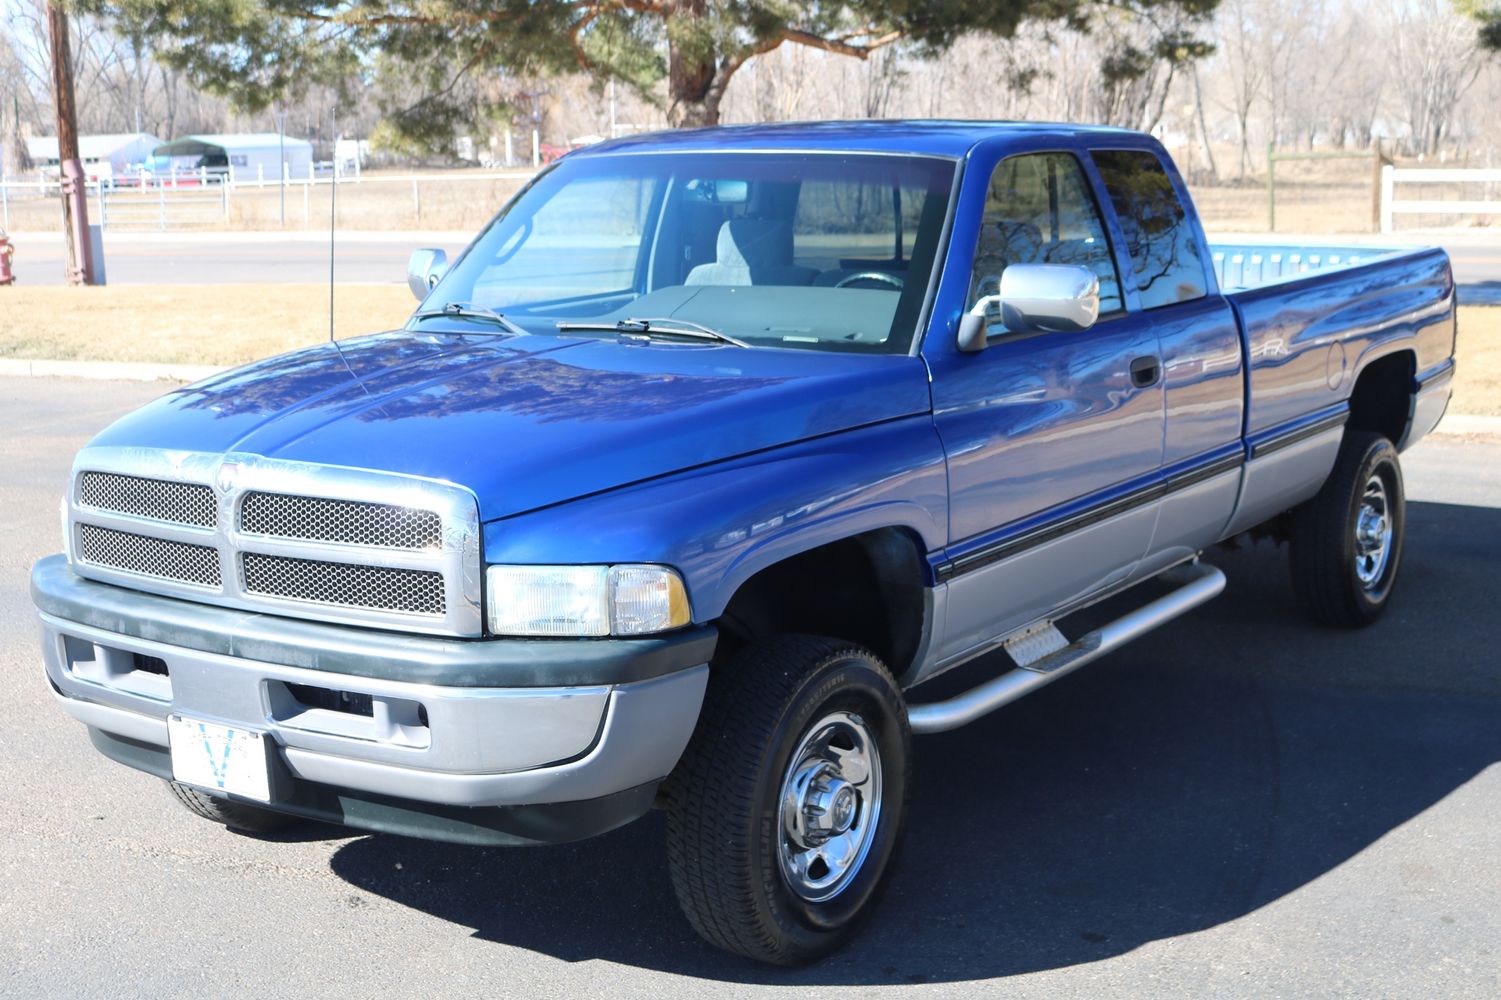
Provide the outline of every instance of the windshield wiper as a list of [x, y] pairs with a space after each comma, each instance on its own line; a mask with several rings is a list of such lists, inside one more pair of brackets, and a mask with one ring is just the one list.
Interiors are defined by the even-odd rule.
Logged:
[[718, 342], [748, 349], [750, 344], [708, 326], [690, 321], [668, 318], [627, 318], [614, 322], [564, 321], [556, 324], [558, 331], [565, 332], [599, 330], [648, 337], [678, 338]]
[[420, 311], [414, 314], [412, 318], [419, 320], [436, 317], [478, 319], [490, 322], [512, 333], [525, 335], [528, 331], [499, 313], [485, 307], [465, 302], [449, 302], [440, 308]]

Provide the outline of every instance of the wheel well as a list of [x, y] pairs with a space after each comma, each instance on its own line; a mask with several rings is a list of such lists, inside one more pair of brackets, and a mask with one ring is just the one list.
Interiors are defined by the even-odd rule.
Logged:
[[1359, 374], [1350, 397], [1349, 428], [1371, 430], [1382, 434], [1394, 443], [1400, 445], [1410, 420], [1416, 357], [1409, 351], [1402, 351], [1371, 362]]
[[920, 543], [902, 529], [886, 527], [817, 547], [760, 570], [738, 588], [718, 622], [722, 635], [715, 661], [724, 661], [750, 641], [781, 633], [801, 633], [828, 636], [849, 641], [870, 649], [900, 678], [913, 663], [926, 633], [927, 610], [924, 563]]

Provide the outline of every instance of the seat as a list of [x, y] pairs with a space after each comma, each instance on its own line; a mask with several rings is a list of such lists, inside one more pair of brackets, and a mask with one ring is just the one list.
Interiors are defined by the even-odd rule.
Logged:
[[689, 272], [684, 285], [748, 286], [753, 285], [809, 285], [819, 272], [814, 268], [798, 266], [792, 263], [793, 245], [791, 226], [786, 221], [745, 218], [726, 221], [718, 232], [715, 262], [697, 266]]

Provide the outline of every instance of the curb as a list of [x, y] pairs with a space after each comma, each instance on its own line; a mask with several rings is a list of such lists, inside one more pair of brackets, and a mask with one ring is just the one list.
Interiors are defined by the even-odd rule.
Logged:
[[195, 382], [227, 370], [220, 366], [155, 363], [68, 361], [17, 359], [0, 359], [0, 376], [39, 377], [62, 377], [104, 380]]
[[1459, 414], [1450, 414], [1445, 416], [1431, 434], [1450, 436], [1501, 436], [1501, 417]]

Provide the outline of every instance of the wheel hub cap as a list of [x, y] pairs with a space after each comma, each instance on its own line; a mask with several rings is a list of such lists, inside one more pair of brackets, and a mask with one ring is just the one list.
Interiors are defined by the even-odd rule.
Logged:
[[822, 902], [834, 897], [849, 884], [868, 854], [881, 811], [881, 778], [878, 747], [862, 718], [852, 713], [838, 712], [825, 716], [810, 727], [790, 759], [780, 795], [779, 869], [790, 890], [809, 902]]
[[1389, 504], [1384, 481], [1378, 474], [1370, 478], [1363, 493], [1354, 528], [1355, 570], [1357, 578], [1366, 590], [1376, 589], [1382, 579], [1390, 556], [1393, 529]]

